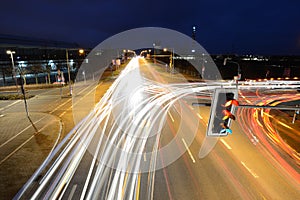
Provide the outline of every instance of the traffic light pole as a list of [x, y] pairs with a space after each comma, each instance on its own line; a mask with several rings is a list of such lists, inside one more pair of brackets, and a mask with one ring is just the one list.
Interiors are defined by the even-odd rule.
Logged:
[[299, 111], [300, 109], [299, 107], [283, 106], [273, 106], [261, 105], [263, 106], [257, 105], [240, 105], [242, 104], [238, 105], [237, 107], [250, 108], [261, 108], [270, 109], [285, 110], [292, 110]]
[[[289, 110], [293, 110], [298, 113], [300, 112], [300, 107], [284, 106], [257, 105], [245, 105], [241, 104], [237, 101], [238, 97], [238, 82], [235, 89], [216, 88], [213, 94], [211, 105], [210, 116], [208, 125], [206, 133], [207, 136], [217, 137], [222, 136], [226, 136], [229, 132], [231, 135], [232, 131], [230, 128], [231, 121], [236, 119], [235, 114], [236, 107], [245, 108], [261, 108], [266, 109]], [[192, 103], [193, 106], [208, 106], [210, 103]]]

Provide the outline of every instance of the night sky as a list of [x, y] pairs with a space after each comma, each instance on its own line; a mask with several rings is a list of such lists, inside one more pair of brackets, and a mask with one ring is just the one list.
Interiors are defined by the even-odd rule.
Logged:
[[253, 0], [244, 1], [238, 0], [194, 0], [172, 1], [154, 0], [150, 1], [136, 0], [127, 1], [115, 0], [34, 0], [2, 0], [0, 7], [0, 34], [7, 34], [62, 41], [75, 42], [83, 46], [92, 48], [110, 36], [129, 29], [141, 27], [158, 27], [169, 28], [192, 36], [192, 26], [196, 26], [196, 39], [210, 54], [227, 53], [250, 54], [263, 54], [267, 55], [278, 54], [300, 55], [300, 0], [275, 1]]

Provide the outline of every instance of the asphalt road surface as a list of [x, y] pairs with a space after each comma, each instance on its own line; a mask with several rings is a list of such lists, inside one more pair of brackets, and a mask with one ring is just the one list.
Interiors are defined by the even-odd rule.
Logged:
[[[205, 136], [207, 124], [209, 117], [209, 107], [193, 107], [192, 103], [199, 99], [199, 93], [207, 94], [207, 87], [197, 88], [197, 96], [194, 89], [181, 75], [171, 73], [162, 66], [157, 66], [141, 58], [133, 58], [100, 101], [78, 126], [70, 132], [70, 137], [59, 156], [54, 156], [51, 165], [42, 170], [30, 183], [20, 198], [25, 199], [32, 197], [38, 199], [138, 199], [263, 199], [297, 199], [300, 195], [300, 189], [299, 166], [290, 164], [292, 160], [287, 156], [285, 166], [270, 152], [263, 142], [253, 142], [246, 131], [252, 131], [244, 129], [248, 126], [245, 121], [239, 120], [240, 124], [236, 122], [232, 126], [233, 134], [223, 138], [209, 138]], [[81, 102], [87, 105], [92, 103], [88, 97], [90, 88], [85, 90], [79, 83], [79, 87], [82, 92]], [[85, 114], [84, 109], [77, 111], [81, 119]], [[238, 112], [237, 117], [244, 113]]]

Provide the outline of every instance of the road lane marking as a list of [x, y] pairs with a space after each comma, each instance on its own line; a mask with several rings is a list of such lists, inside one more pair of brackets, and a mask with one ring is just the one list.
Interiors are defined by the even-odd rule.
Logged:
[[139, 173], [138, 176], [138, 180], [136, 194], [136, 200], [139, 200], [140, 187], [141, 177], [141, 173]]
[[[52, 114], [63, 106], [70, 102], [71, 100], [72, 102], [72, 98], [69, 99], [65, 102], [61, 104], [53, 110], [50, 112], [48, 113]], [[86, 96], [95, 90], [92, 90], [78, 100], [74, 105], [80, 101]], [[79, 92], [78, 95], [82, 93], [90, 87], [91, 86], [87, 87]], [[66, 110], [70, 110], [68, 109], [72, 108], [73, 105], [72, 105]], [[92, 89], [96, 89], [94, 88], [98, 86], [98, 85], [96, 86]], [[99, 84], [100, 85], [102, 82]]]
[[168, 115], [169, 115], [172, 121], [173, 123], [174, 121], [174, 119], [169, 111], [168, 110]]
[[229, 144], [224, 141], [226, 140], [220, 139], [223, 144], [230, 150], [232, 149], [230, 145]]
[[145, 162], [147, 161], [146, 157], [146, 153], [145, 152], [143, 157]]
[[198, 112], [197, 115], [202, 121], [203, 119], [203, 118]]
[[72, 189], [68, 198], [68, 200], [72, 200], [73, 198], [73, 196], [76, 190], [77, 186], [77, 184], [76, 184], [74, 185], [73, 185]]
[[[45, 125], [40, 129], [39, 129], [37, 133], [34, 134], [30, 137], [24, 142], [20, 145], [13, 151], [2, 160], [0, 161], [0, 165], [2, 165], [2, 163], [3, 163], [12, 156], [18, 151], [32, 139], [39, 134], [40, 134], [41, 131], [45, 129], [48, 125], [48, 124], [52, 123], [52, 121], [50, 122]], [[46, 117], [44, 117], [39, 120], [40, 121]]]
[[[64, 112], [59, 115], [60, 118], [67, 113], [66, 112], [65, 110]], [[69, 109], [70, 108], [66, 109], [69, 110]], [[71, 105], [71, 107], [72, 107], [72, 106]]]
[[48, 113], [51, 114], [52, 114], [56, 111], [62, 107], [66, 104], [70, 102], [72, 99], [68, 99], [67, 101], [61, 104], [53, 110]]
[[18, 100], [0, 109], [0, 111], [1, 111], [9, 107], [13, 106], [13, 105], [18, 103], [22, 101], [23, 100]]
[[[12, 137], [2, 144], [0, 145], [0, 149], [1, 148], [5, 145], [12, 141], [13, 140], [18, 136], [28, 129], [32, 127], [32, 125], [28, 125], [28, 126]], [[38, 123], [45, 118], [47, 117], [45, 116], [40, 119], [32, 123], [37, 124]]]
[[194, 164], [195, 162], [195, 160], [191, 152], [186, 143], [184, 139], [182, 137], [182, 141], [184, 145], [187, 150], [189, 155], [193, 162]]
[[[102, 84], [104, 82], [101, 82], [90, 91], [82, 97], [75, 103], [73, 104], [67, 109], [62, 113], [59, 115], [60, 118], [68, 112], [66, 111], [69, 111], [72, 107], [73, 109], [73, 106], [77, 105], [80, 101], [92, 92], [94, 92], [95, 88]], [[80, 94], [87, 89], [87, 88], [83, 90], [79, 93], [77, 94]], [[58, 106], [56, 109], [50, 112], [51, 114], [51, 112], [53, 113], [57, 108], [58, 110]], [[71, 100], [73, 99], [69, 99], [68, 101], [64, 103], [64, 104], [70, 101]]]
[[3, 163], [14, 154], [18, 151], [27, 143], [33, 138], [37, 135], [35, 134], [30, 137], [24, 142], [13, 151], [2, 160], [0, 161], [0, 165], [2, 165], [2, 163]]
[[259, 176], [248, 167], [247, 167], [245, 163], [241, 161], [241, 163], [251, 174], [253, 176], [256, 178], [259, 178]]

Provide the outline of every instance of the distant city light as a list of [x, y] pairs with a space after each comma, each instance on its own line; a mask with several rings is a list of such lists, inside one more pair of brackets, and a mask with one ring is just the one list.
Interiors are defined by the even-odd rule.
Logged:
[[74, 60], [72, 59], [71, 58], [69, 63], [72, 68], [74, 64]]
[[28, 65], [26, 60], [26, 62], [24, 61], [19, 61], [18, 64], [19, 68], [26, 68]]
[[52, 61], [54, 60], [49, 60], [48, 65], [52, 67], [51, 68], [52, 70], [56, 70], [56, 66], [54, 62]]

